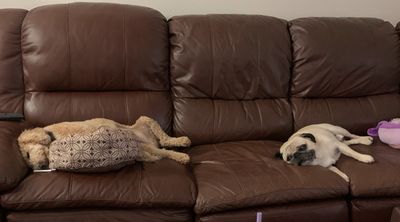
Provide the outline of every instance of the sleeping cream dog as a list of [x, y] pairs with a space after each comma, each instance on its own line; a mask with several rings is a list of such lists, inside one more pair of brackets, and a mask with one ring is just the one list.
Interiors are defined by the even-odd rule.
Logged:
[[281, 146], [280, 151], [276, 156], [283, 159], [285, 161], [290, 164], [301, 165], [319, 165], [327, 168], [341, 176], [344, 180], [349, 181], [349, 177], [334, 166], [334, 165], [339, 158], [341, 154], [351, 157], [361, 162], [368, 163], [374, 162], [374, 158], [372, 156], [359, 153], [350, 148], [349, 145], [358, 144], [370, 145], [374, 138], [367, 136], [359, 136], [349, 133], [347, 130], [340, 127], [328, 124], [313, 124], [305, 127], [299, 130], [294, 134]]
[[78, 134], [82, 135], [89, 134], [97, 130], [101, 127], [130, 130], [134, 134], [141, 140], [140, 147], [141, 152], [136, 160], [151, 162], [156, 161], [162, 158], [168, 158], [183, 164], [187, 164], [191, 158], [187, 154], [171, 150], [163, 149], [170, 147], [189, 147], [192, 141], [187, 137], [172, 137], [168, 136], [156, 121], [146, 116], [142, 116], [132, 125], [126, 125], [120, 124], [112, 120], [100, 118], [92, 119], [84, 121], [68, 122], [57, 123], [43, 128], [37, 128], [26, 130], [19, 136], [18, 141], [22, 155], [29, 166], [36, 170], [47, 169], [49, 164], [49, 150], [51, 143], [55, 140], [62, 139], [74, 134]]

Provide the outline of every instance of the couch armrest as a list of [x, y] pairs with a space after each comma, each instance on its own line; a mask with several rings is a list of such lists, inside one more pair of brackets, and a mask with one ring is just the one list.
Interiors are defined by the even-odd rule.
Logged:
[[22, 122], [0, 121], [0, 192], [10, 189], [16, 186], [24, 177], [28, 171], [28, 167], [20, 153], [19, 148], [17, 143], [17, 139], [20, 133], [25, 129], [29, 128], [29, 126], [26, 122]]

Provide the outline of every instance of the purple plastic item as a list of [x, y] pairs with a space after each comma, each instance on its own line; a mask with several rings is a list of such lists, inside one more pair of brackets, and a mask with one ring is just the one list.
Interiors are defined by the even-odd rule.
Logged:
[[262, 222], [262, 212], [257, 212], [257, 217], [256, 222]]
[[375, 128], [371, 128], [367, 130], [368, 135], [376, 137], [377, 136], [379, 136], [379, 139], [383, 142], [394, 148], [400, 149], [400, 119], [398, 118], [389, 122], [387, 121], [383, 121], [379, 122], [377, 126]]

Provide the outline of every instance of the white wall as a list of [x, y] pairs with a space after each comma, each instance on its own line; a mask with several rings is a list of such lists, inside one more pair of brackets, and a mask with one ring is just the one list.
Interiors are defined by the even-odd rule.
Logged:
[[[351, 17], [375, 17], [384, 19], [395, 24], [400, 21], [400, 0], [101, 0], [101, 2], [112, 2], [147, 6], [158, 10], [168, 18], [175, 15], [192, 14], [223, 13], [263, 14], [288, 19], [311, 16], [335, 16], [340, 17], [344, 16]], [[30, 9], [37, 6], [49, 4], [72, 2], [67, 0], [0, 0], [0, 8], [23, 8]], [[85, 1], [95, 2], [97, 0], [82, 0]]]

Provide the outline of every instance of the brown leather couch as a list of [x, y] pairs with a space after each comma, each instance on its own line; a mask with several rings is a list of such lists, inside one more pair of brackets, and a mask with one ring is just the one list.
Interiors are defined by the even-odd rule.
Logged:
[[[336, 165], [351, 178], [350, 185], [326, 168], [290, 166], [274, 158], [274, 154], [287, 137], [301, 127], [313, 123], [326, 122], [343, 126], [355, 133], [361, 134], [381, 120], [400, 117], [400, 39], [391, 23], [371, 18], [303, 18], [290, 21], [259, 15], [198, 15], [173, 17], [168, 21], [158, 11], [142, 7], [111, 4], [75, 3], [40, 7], [30, 11], [5, 9], [0, 10], [0, 118], [0, 199], [5, 221], [125, 221], [158, 222], [164, 221], [239, 222], [255, 221], [257, 211], [263, 212], [263, 221], [377, 221], [389, 221], [394, 206], [400, 206], [400, 151], [392, 149], [376, 140], [372, 146], [355, 146], [356, 150], [373, 155], [377, 163], [368, 165], [343, 156]], [[118, 171], [100, 174], [44, 173], [31, 173], [19, 153], [15, 138], [25, 129], [57, 122], [103, 117], [127, 124], [134, 122], [141, 115], [147, 115], [157, 120], [167, 132], [173, 135], [187, 135], [193, 140], [193, 146], [187, 150], [192, 159], [189, 167], [165, 159], [155, 163], [138, 163]], [[25, 120], [13, 121], [4, 113], [23, 114]]]

